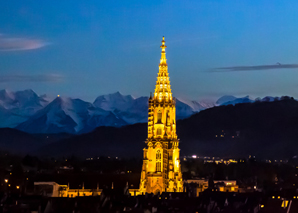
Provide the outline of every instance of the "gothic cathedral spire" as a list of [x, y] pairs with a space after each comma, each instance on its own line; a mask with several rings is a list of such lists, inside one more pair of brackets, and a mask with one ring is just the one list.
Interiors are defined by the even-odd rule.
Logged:
[[166, 49], [164, 37], [163, 38], [161, 48], [162, 49], [160, 62], [159, 67], [159, 71], [156, 83], [154, 98], [157, 98], [160, 102], [162, 101], [171, 102], [172, 100], [172, 95], [170, 85], [169, 77], [168, 73], [168, 69], [165, 49]]
[[179, 141], [176, 134], [176, 117], [175, 100], [172, 96], [168, 72], [165, 49], [166, 49], [164, 37], [163, 38], [161, 48], [162, 49], [158, 75], [156, 83], [154, 95], [149, 97], [148, 122], [148, 136], [144, 150], [144, 156], [140, 185], [140, 193], [161, 193], [166, 191], [169, 192], [182, 192], [182, 178], [180, 164], [180, 156]]

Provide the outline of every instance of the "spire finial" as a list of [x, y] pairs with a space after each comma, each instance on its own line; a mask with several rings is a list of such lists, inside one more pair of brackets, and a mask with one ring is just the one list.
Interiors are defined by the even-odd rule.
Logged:
[[167, 46], [166, 47], [164, 37], [163, 35], [162, 45], [159, 47], [162, 49], [161, 54], [161, 59], [160, 63], [166, 63], [166, 55], [165, 50]]

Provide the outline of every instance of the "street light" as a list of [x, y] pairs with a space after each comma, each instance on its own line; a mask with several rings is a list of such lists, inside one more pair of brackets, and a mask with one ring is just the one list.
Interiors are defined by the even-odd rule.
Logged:
[[4, 183], [8, 183], [8, 179], [3, 180], [6, 182]]

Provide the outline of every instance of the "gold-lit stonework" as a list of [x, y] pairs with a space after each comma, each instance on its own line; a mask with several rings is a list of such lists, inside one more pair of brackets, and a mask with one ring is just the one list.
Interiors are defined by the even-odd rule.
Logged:
[[176, 133], [176, 117], [175, 100], [172, 96], [168, 72], [168, 69], [165, 49], [166, 49], [164, 37], [163, 38], [161, 48], [161, 57], [159, 66], [159, 70], [154, 95], [150, 95], [149, 101], [148, 118], [148, 137], [146, 141], [146, 146], [144, 149], [143, 164], [140, 185], [140, 193], [156, 193], [154, 194], [165, 192], [182, 192], [183, 188], [182, 182], [182, 178], [179, 155], [180, 157], [179, 140]]

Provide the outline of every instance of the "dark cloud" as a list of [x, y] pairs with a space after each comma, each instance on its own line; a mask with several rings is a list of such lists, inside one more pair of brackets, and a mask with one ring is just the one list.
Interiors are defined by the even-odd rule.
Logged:
[[63, 80], [63, 76], [54, 74], [36, 75], [21, 75], [15, 74], [17, 75], [0, 75], [0, 83], [13, 82], [58, 82]]
[[17, 38], [7, 38], [0, 35], [0, 51], [12, 51], [29, 50], [41, 48], [47, 45], [49, 44], [45, 42], [44, 41], [35, 39]]
[[298, 64], [282, 64], [278, 63], [274, 65], [267, 65], [249, 66], [242, 66], [224, 67], [216, 68], [211, 71], [216, 72], [222, 72], [227, 71], [225, 72], [234, 71], [248, 71], [263, 70], [280, 69], [289, 69], [298, 68]]

